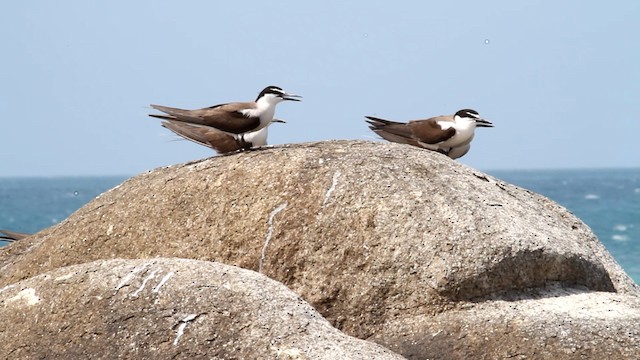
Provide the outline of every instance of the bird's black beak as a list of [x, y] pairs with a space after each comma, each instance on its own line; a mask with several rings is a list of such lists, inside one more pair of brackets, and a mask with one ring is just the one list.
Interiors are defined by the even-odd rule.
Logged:
[[490, 122], [488, 120], [482, 119], [476, 119], [476, 127], [493, 127], [494, 125]]
[[278, 118], [273, 118], [272, 122], [277, 123], [275, 122], [280, 123], [286, 123], [286, 121], [282, 119]]
[[282, 99], [284, 100], [297, 101], [301, 101], [302, 96], [294, 94], [285, 93], [282, 95]]

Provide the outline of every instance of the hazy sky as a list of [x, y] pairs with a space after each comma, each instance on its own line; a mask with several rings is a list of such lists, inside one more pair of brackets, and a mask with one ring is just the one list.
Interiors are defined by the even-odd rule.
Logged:
[[263, 87], [274, 84], [305, 97], [303, 103], [282, 102], [275, 113], [289, 122], [270, 127], [270, 144], [337, 139], [377, 139], [363, 121], [366, 114], [403, 121], [451, 113], [463, 108], [474, 108], [497, 126], [491, 129], [478, 129], [470, 153], [459, 161], [482, 170], [535, 168], [640, 167], [640, 40], [640, 2], [530, 1], [448, 2], [404, 1], [85, 1], [4, 1], [0, 6], [0, 31], [2, 38], [0, 93], [0, 176], [27, 175], [132, 175], [158, 167], [210, 156], [211, 150], [177, 138], [147, 115], [150, 103], [195, 109], [224, 102], [253, 100]]

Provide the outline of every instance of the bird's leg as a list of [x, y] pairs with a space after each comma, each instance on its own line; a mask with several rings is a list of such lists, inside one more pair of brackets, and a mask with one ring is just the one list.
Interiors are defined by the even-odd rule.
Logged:
[[237, 141], [238, 147], [240, 151], [244, 151], [249, 149], [252, 147], [252, 143], [248, 142], [244, 139], [244, 134], [240, 134], [242, 135], [239, 135]]

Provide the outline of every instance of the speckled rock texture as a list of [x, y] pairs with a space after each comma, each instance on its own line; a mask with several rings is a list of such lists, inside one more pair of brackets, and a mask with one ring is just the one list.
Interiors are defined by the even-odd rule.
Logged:
[[[510, 356], [531, 358], [549, 354], [557, 358], [598, 355], [633, 340], [630, 350], [616, 354], [638, 354], [640, 336], [614, 325], [638, 320], [638, 290], [586, 225], [561, 206], [544, 197], [506, 183], [436, 153], [398, 144], [357, 141], [329, 141], [276, 147], [208, 159], [159, 169], [133, 178], [98, 197], [58, 225], [0, 250], [0, 287], [59, 267], [107, 258], [177, 257], [217, 261], [258, 271], [287, 285], [312, 305], [336, 327], [358, 338], [369, 338], [413, 359]], [[625, 316], [611, 316], [603, 321], [569, 311], [560, 313], [538, 311], [551, 298], [565, 308], [581, 307], [580, 314], [605, 313], [609, 303], [625, 303]], [[571, 346], [589, 338], [591, 346]], [[519, 311], [530, 305], [531, 311]], [[577, 301], [585, 297], [594, 301]]]
[[151, 260], [102, 260], [53, 270], [1, 289], [0, 297], [0, 358], [8, 359], [49, 358], [74, 359], [176, 359], [362, 359], [402, 359], [402, 357], [374, 343], [347, 336], [333, 327], [307, 303], [282, 284], [255, 272], [219, 263], [173, 258], [158, 258]]

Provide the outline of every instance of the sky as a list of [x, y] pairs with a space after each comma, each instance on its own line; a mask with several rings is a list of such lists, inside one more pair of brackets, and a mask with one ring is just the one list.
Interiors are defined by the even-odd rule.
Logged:
[[377, 140], [364, 121], [365, 114], [404, 122], [473, 108], [496, 126], [477, 130], [470, 153], [457, 161], [481, 170], [640, 167], [640, 40], [640, 2], [528, 1], [463, 1], [449, 2], [403, 1], [125, 1], [69, 0], [60, 2], [34, 1], [4, 1], [0, 6], [0, 31], [3, 35], [0, 62], [0, 176], [133, 175], [159, 167], [212, 156], [212, 150], [178, 138], [148, 116], [150, 103], [192, 109], [226, 102], [254, 100], [262, 88], [273, 84], [304, 97], [303, 102], [284, 102], [277, 106], [276, 116], [289, 122], [270, 127], [269, 143], [278, 144], [340, 139]]

